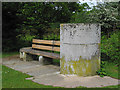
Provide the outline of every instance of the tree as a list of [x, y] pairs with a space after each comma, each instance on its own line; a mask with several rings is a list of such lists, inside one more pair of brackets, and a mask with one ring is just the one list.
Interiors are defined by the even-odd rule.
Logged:
[[34, 37], [34, 36], [38, 36], [40, 39], [45, 32], [46, 34], [46, 30], [51, 27], [51, 23], [65, 23], [69, 22], [73, 13], [73, 11], [77, 11], [79, 8], [79, 4], [74, 2], [72, 3], [61, 3], [63, 2], [58, 3], [54, 2], [55, 3], [51, 2], [41, 2], [37, 3], [36, 2], [32, 2], [28, 3], [22, 3], [23, 6], [18, 11], [20, 12], [16, 14], [20, 17], [21, 17], [23, 22], [21, 26], [20, 24], [20, 28], [17, 29], [20, 30], [22, 29], [23, 30], [19, 32], [23, 32], [21, 34], [25, 35], [26, 33]]
[[21, 23], [21, 18], [20, 20], [18, 16], [16, 16], [17, 11], [20, 7], [20, 4], [18, 3], [14, 3], [10, 2], [12, 3], [7, 3], [3, 2], [2, 5], [2, 40], [3, 38], [2, 43], [3, 44], [2, 47], [3, 51], [17, 50], [16, 49], [17, 47], [12, 46], [16, 44], [15, 40], [16, 41], [17, 41], [16, 37], [18, 34], [16, 31], [17, 26], [18, 28], [17, 24], [20, 23]]
[[[50, 29], [47, 28], [57, 28], [55, 27], [57, 26], [52, 24], [56, 23], [58, 28], [59, 23], [65, 23], [69, 22], [73, 13], [73, 11], [76, 12], [79, 8], [79, 4], [75, 2], [64, 3], [60, 2], [61, 3], [53, 2], [38, 2], [40, 3], [32, 2], [22, 2], [14, 3], [16, 2], [10, 3], [4, 2], [2, 8], [3, 28], [3, 33], [2, 31], [3, 39], [3, 51], [9, 51], [18, 49], [24, 46], [29, 46], [28, 42], [29, 43], [31, 43], [32, 38], [42, 38], [45, 33]], [[16, 47], [12, 46], [15, 45]], [[55, 29], [58, 30], [60, 29]]]
[[76, 13], [75, 11], [71, 19], [71, 23], [87, 23], [88, 21], [88, 19], [87, 18], [90, 12], [89, 9], [91, 9], [87, 3], [84, 3], [79, 5], [79, 9]]
[[107, 34], [108, 34], [108, 38], [109, 36], [109, 32], [110, 32], [114, 31], [119, 30], [120, 26], [120, 23], [118, 22], [120, 22], [118, 14], [118, 2], [107, 2], [103, 3], [98, 3], [98, 4], [96, 7], [95, 5], [93, 9], [92, 9], [90, 14], [88, 18], [90, 22], [99, 23], [100, 23], [102, 27], [102, 31]]

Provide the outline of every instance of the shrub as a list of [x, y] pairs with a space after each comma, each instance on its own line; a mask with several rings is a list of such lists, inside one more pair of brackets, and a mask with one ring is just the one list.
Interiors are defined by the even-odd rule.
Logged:
[[118, 63], [118, 60], [120, 60], [120, 49], [119, 51], [120, 44], [119, 40], [120, 32], [115, 32], [110, 35], [110, 38], [107, 39], [106, 36], [102, 36], [102, 38], [101, 42], [102, 40], [101, 44], [101, 48], [102, 58], [103, 60], [108, 59], [110, 60], [107, 60], [113, 62]]
[[107, 74], [104, 68], [105, 63], [106, 62], [102, 61], [100, 67], [100, 69], [95, 72], [99, 75], [101, 76], [99, 77], [103, 77], [107, 75]]
[[43, 35], [43, 39], [46, 40], [60, 40], [60, 35], [59, 35], [52, 33], [51, 34]]

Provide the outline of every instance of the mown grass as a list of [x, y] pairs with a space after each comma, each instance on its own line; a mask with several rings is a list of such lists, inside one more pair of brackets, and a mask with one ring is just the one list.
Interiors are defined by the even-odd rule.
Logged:
[[103, 88], [120, 88], [120, 85], [112, 85], [112, 86], [100, 87]]
[[2, 65], [0, 63], [0, 90], [2, 89]]
[[20, 53], [18, 52], [4, 52], [0, 53], [0, 58], [4, 58], [10, 56], [16, 55]]
[[[5, 88], [58, 88], [60, 87], [55, 87], [44, 85], [38, 84], [34, 82], [33, 82], [30, 80], [26, 80], [25, 78], [31, 77], [31, 76], [21, 72], [14, 70], [3, 65], [2, 66], [2, 87]], [[108, 75], [114, 78], [118, 78], [118, 67], [116, 67], [114, 63], [106, 62], [105, 67], [105, 69]], [[3, 54], [2, 57], [6, 57], [18, 54], [18, 52], [14, 52], [12, 53], [1, 53]], [[112, 85], [114, 86], [101, 87], [104, 88], [118, 88], [118, 85]], [[60, 61], [61, 60], [58, 60], [54, 59], [53, 61], [54, 63], [58, 63], [59, 65]], [[76, 87], [79, 88], [87, 88], [85, 87], [79, 86], [81, 87]], [[119, 86], [120, 88], [120, 85]]]
[[[53, 88], [52, 86], [43, 85], [39, 84], [36, 83], [31, 81], [32, 80], [27, 80], [24, 78], [32, 77], [24, 73], [14, 70], [3, 65], [2, 68], [2, 79], [3, 77], [2, 83], [2, 87], [5, 88]], [[53, 87], [55, 88], [59, 88], [57, 87]]]
[[118, 73], [119, 75], [118, 70], [118, 65], [117, 67], [115, 63], [105, 61], [105, 63], [104, 67], [107, 74], [107, 76], [114, 77], [112, 78], [120, 79], [120, 75], [119, 77]]

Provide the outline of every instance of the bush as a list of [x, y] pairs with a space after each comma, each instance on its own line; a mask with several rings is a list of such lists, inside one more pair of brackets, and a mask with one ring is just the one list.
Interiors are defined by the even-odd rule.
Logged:
[[120, 44], [119, 40], [120, 32], [115, 32], [110, 35], [110, 38], [107, 39], [106, 36], [102, 36], [102, 41], [101, 39], [102, 43], [101, 41], [101, 46], [102, 60], [109, 59], [107, 60], [113, 62], [118, 63], [118, 60], [120, 60], [120, 55], [119, 57], [120, 53], [120, 49], [119, 51]]
[[43, 39], [46, 40], [60, 40], [60, 35], [59, 35], [52, 33], [51, 34], [43, 35]]
[[100, 67], [100, 69], [95, 72], [99, 75], [101, 76], [99, 77], [103, 77], [107, 75], [107, 74], [104, 68], [105, 62], [102, 61]]

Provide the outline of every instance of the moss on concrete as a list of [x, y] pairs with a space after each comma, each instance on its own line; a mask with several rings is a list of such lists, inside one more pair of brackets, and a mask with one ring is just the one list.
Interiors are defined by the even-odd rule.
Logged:
[[91, 60], [83, 59], [82, 60], [81, 55], [78, 61], [75, 61], [71, 60], [66, 62], [65, 59], [64, 55], [61, 59], [61, 69], [60, 70], [61, 74], [75, 74], [79, 76], [89, 76], [97, 74], [96, 73], [96, 69], [97, 71], [100, 67], [100, 59], [96, 56], [95, 58], [95, 56], [90, 59]]

